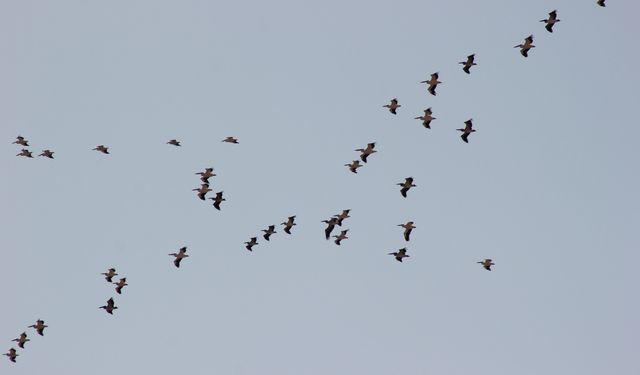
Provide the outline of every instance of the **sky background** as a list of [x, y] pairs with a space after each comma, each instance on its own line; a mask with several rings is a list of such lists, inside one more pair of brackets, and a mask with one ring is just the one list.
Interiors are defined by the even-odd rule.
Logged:
[[[637, 127], [639, 2], [610, 0], [604, 9], [591, 0], [521, 1], [245, 1], [223, 2], [187, 0], [37, 1], [0, 1], [0, 169], [2, 309], [0, 331], [3, 354], [23, 330], [31, 337], [15, 365], [2, 357], [0, 374], [258, 374], [479, 374], [599, 374], [638, 375], [638, 344], [640, 312], [637, 233], [640, 223]], [[212, 166], [218, 175], [210, 180], [214, 191], [225, 190], [222, 212], [196, 198], [197, 172]], [[348, 208], [353, 210], [344, 224], [351, 237], [339, 246], [324, 239], [323, 220]], [[279, 232], [247, 252], [243, 244], [269, 225], [282, 223], [289, 215], [298, 215], [292, 236]], [[10, 144], [19, 133], [28, 139], [35, 156], [47, 147], [55, 151], [55, 160], [16, 158], [21, 147]], [[359, 156], [354, 150], [374, 141], [378, 150], [356, 176], [343, 166]], [[113, 266], [130, 283], [119, 296], [100, 274]], [[464, 145], [455, 129], [471, 117], [477, 130]], [[437, 70], [442, 82], [434, 98], [420, 82]], [[539, 21], [555, 8], [561, 21], [550, 35]], [[536, 46], [525, 60], [514, 47], [531, 33]], [[187, 245], [189, 256], [177, 270], [167, 254]], [[413, 175], [417, 186], [403, 199], [396, 184]], [[467, 76], [457, 63], [473, 52], [478, 63]], [[42, 338], [26, 327], [40, 317], [49, 325]], [[407, 244], [399, 224], [412, 219], [417, 227]], [[98, 309], [112, 295], [119, 308], [112, 317]], [[433, 107], [431, 131], [413, 118]], [[388, 253], [406, 246], [411, 257], [399, 264]], [[402, 106], [394, 117], [382, 106], [395, 96]], [[486, 257], [497, 263], [491, 273], [475, 263]], [[90, 150], [101, 143], [110, 147], [111, 156]], [[219, 142], [231, 134], [240, 140], [239, 146]], [[181, 149], [165, 144], [172, 137], [182, 141]]]

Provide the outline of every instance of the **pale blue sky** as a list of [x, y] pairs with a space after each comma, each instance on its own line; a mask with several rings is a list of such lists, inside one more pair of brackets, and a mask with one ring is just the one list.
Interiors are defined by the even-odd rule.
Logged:
[[[640, 370], [637, 354], [640, 308], [637, 296], [639, 256], [636, 235], [640, 222], [637, 127], [638, 84], [636, 38], [640, 33], [638, 2], [610, 0], [606, 9], [589, 0], [499, 1], [243, 1], [236, 2], [139, 0], [120, 1], [0, 1], [0, 166], [5, 173], [0, 188], [3, 258], [0, 282], [4, 287], [0, 339], [3, 354], [24, 329], [32, 338], [14, 365], [2, 357], [1, 374], [236, 374], [241, 375], [412, 374], [482, 375], [597, 374], [636, 375]], [[226, 191], [221, 212], [195, 198], [199, 170], [215, 167], [212, 189]], [[339, 247], [324, 239], [323, 220], [349, 207], [353, 211], [344, 224], [351, 236]], [[242, 243], [295, 213], [298, 224], [289, 237], [279, 227], [269, 243], [261, 238], [251, 254]], [[18, 134], [24, 135], [38, 154], [46, 147], [55, 151], [55, 160], [17, 158], [20, 147], [10, 144]], [[354, 150], [374, 140], [379, 150], [355, 176], [342, 165], [358, 157]], [[129, 281], [120, 297], [99, 274], [112, 266]], [[526, 60], [512, 47], [533, 33], [536, 46]], [[464, 145], [455, 129], [472, 116], [476, 131]], [[561, 21], [550, 35], [539, 21], [555, 8]], [[442, 82], [434, 98], [421, 82], [438, 70]], [[187, 245], [190, 255], [177, 270], [167, 254]], [[467, 76], [456, 62], [475, 52], [478, 65]], [[436, 118], [428, 131], [414, 118], [431, 106]], [[396, 184], [411, 175], [417, 185], [404, 200]], [[50, 326], [41, 338], [25, 328], [40, 317]], [[407, 245], [397, 224], [412, 220], [417, 227]], [[402, 265], [386, 254], [406, 245], [411, 256]], [[112, 317], [97, 309], [112, 295], [119, 308]], [[395, 96], [402, 106], [395, 117], [381, 107]], [[491, 273], [474, 263], [487, 257], [497, 263]], [[111, 156], [90, 150], [100, 143], [110, 147]], [[220, 143], [228, 135], [239, 137], [240, 146]], [[164, 144], [173, 137], [183, 141], [182, 149]]]

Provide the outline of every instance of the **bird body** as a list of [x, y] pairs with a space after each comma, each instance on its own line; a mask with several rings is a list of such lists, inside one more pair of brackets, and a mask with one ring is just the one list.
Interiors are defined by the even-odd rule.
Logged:
[[412, 187], [416, 187], [418, 185], [413, 184], [413, 177], [406, 177], [404, 183], [397, 183], [398, 186], [399, 184], [402, 188], [401, 189], [401, 195], [406, 198], [408, 190]]
[[409, 241], [410, 239], [410, 235], [413, 229], [417, 228], [413, 225], [415, 223], [412, 221], [408, 221], [408, 222], [404, 224], [400, 224], [397, 226], [400, 226], [404, 228], [404, 237], [405, 241]]
[[366, 148], [362, 149], [362, 148], [354, 150], [361, 152], [360, 159], [365, 163], [367, 163], [367, 160], [368, 156], [378, 151], [374, 150], [376, 142], [372, 142], [367, 144]]
[[123, 287], [128, 285], [126, 282], [126, 278], [122, 278], [117, 282], [112, 283], [116, 285], [116, 287], [115, 289], [118, 294], [121, 294]]
[[436, 96], [436, 89], [438, 85], [438, 84], [442, 83], [439, 79], [439, 73], [437, 72], [432, 74], [431, 75], [431, 79], [429, 80], [421, 81], [421, 83], [426, 83], [428, 86], [428, 92], [435, 96]]
[[402, 248], [395, 252], [389, 253], [387, 254], [389, 255], [393, 255], [397, 261], [402, 262], [403, 260], [403, 258], [410, 257], [407, 253], [407, 249], [406, 248]]
[[113, 298], [110, 298], [107, 302], [107, 304], [103, 306], [101, 306], [98, 308], [105, 309], [106, 312], [112, 315], [113, 315], [113, 310], [118, 309], [118, 308], [119, 307], [115, 306]]
[[55, 153], [48, 149], [44, 149], [41, 154], [37, 155], [41, 157], [46, 157], [52, 159], [54, 159], [53, 154]]
[[22, 156], [24, 157], [33, 158], [32, 153], [32, 152], [26, 149], [22, 149], [20, 153], [15, 156]]
[[19, 347], [24, 349], [24, 344], [29, 341], [31, 340], [27, 338], [27, 336], [26, 332], [24, 332], [17, 338], [12, 340], [12, 341], [17, 342]]
[[346, 166], [347, 166], [351, 172], [357, 174], [357, 169], [363, 166], [358, 159], [351, 162], [353, 163], [343, 165]]
[[397, 98], [393, 98], [390, 102], [391, 103], [383, 106], [384, 107], [388, 108], [391, 113], [395, 115], [397, 114], [396, 111], [401, 105], [398, 104], [398, 102]]
[[110, 283], [112, 282], [112, 278], [117, 275], [116, 270], [115, 268], [111, 268], [105, 273], [100, 273], [105, 276], [105, 280]]
[[179, 268], [180, 266], [180, 262], [185, 258], [190, 256], [185, 252], [187, 251], [187, 247], [181, 247], [177, 253], [172, 253], [167, 255], [173, 256], [175, 257], [174, 262], [175, 267]]
[[472, 119], [468, 119], [470, 120], [465, 121], [465, 128], [460, 128], [455, 130], [459, 131], [463, 132], [462, 133], [461, 137], [464, 142], [468, 144], [468, 137], [471, 133], [477, 131], [473, 129], [472, 128], [473, 124], [472, 123]]
[[336, 217], [332, 217], [331, 219], [321, 221], [327, 224], [327, 226], [325, 230], [325, 236], [326, 240], [329, 240], [332, 232], [336, 225], [338, 220]]
[[221, 142], [223, 142], [235, 144], [239, 144], [238, 140], [235, 138], [231, 136], [227, 137]]
[[531, 48], [535, 48], [535, 45], [533, 45], [533, 35], [529, 35], [529, 36], [525, 38], [525, 43], [514, 46], [514, 48], [518, 48], [522, 49], [520, 50], [521, 54], [525, 57], [528, 57], [528, 52]]
[[36, 329], [37, 333], [42, 336], [43, 336], [44, 329], [49, 326], [44, 324], [44, 320], [40, 320], [40, 319], [35, 322], [37, 323], [28, 327]]
[[338, 226], [342, 226], [342, 224], [343, 220], [350, 217], [348, 213], [352, 210], [350, 209], [345, 209], [339, 214], [333, 216], [337, 219], [336, 223]]
[[291, 230], [293, 226], [297, 225], [294, 221], [296, 217], [295, 215], [288, 217], [288, 221], [284, 222], [280, 224], [285, 226], [284, 229], [285, 233], [290, 234], [291, 234], [290, 230]]
[[103, 145], [98, 145], [97, 147], [92, 150], [95, 150], [101, 152], [105, 154], [109, 154], [108, 147], [106, 147]]
[[217, 210], [221, 210], [220, 206], [223, 201], [225, 201], [227, 200], [223, 198], [223, 191], [219, 191], [221, 192], [217, 192], [215, 197], [213, 198], [208, 198], [214, 201], [213, 205]]
[[206, 168], [204, 172], [198, 172], [194, 174], [199, 175], [201, 176], [201, 180], [203, 184], [208, 184], [209, 181], [207, 180], [211, 177], [213, 177], [217, 175], [213, 172], [213, 168]]
[[181, 145], [180, 141], [179, 141], [175, 139], [172, 139], [167, 142], [167, 144], [168, 144], [180, 147]]
[[546, 23], [545, 28], [548, 32], [552, 33], [553, 31], [553, 27], [556, 23], [562, 21], [559, 19], [557, 19], [557, 12], [558, 11], [554, 10], [553, 11], [549, 13], [549, 15], [548, 19], [539, 20], [541, 21], [539, 22], [544, 22]]
[[19, 354], [17, 354], [17, 352], [15, 348], [10, 348], [12, 349], [9, 349], [8, 353], [2, 354], [8, 357], [11, 362], [16, 363], [16, 359]]
[[16, 137], [16, 141], [15, 141], [11, 144], [16, 144], [27, 147], [29, 146], [28, 142], [24, 137], [19, 135], [19, 136]]
[[263, 236], [265, 239], [265, 240], [269, 241], [272, 234], [277, 233], [275, 230], [275, 225], [270, 225], [269, 224], [268, 229], [264, 230], [261, 231], [265, 233]]
[[342, 230], [340, 234], [332, 236], [337, 239], [334, 242], [337, 244], [335, 245], [340, 245], [342, 240], [348, 239], [347, 235], [346, 235], [349, 230], [350, 229], [344, 229], [346, 230]]
[[463, 67], [463, 71], [468, 74], [470, 74], [470, 68], [475, 65], [478, 65], [474, 62], [475, 56], [475, 54], [470, 54], [472, 55], [467, 56], [467, 60], [459, 63], [460, 64], [464, 65]]
[[245, 242], [247, 250], [252, 251], [252, 247], [258, 244], [257, 239], [257, 237], [253, 237], [249, 239], [251, 240], [247, 242]]
[[597, 2], [597, 6], [598, 5], [602, 7], [606, 7], [605, 0], [597, 0], [596, 4]]
[[476, 263], [482, 264], [485, 269], [489, 271], [491, 271], [491, 266], [495, 265], [496, 264], [492, 262], [492, 259], [485, 259], [484, 261], [480, 261]]
[[213, 190], [209, 188], [209, 184], [207, 183], [203, 183], [200, 188], [192, 189], [192, 191], [196, 191], [197, 192], [197, 196], [202, 200], [203, 200], [207, 199], [205, 197], [208, 192], [212, 191]]
[[432, 116], [432, 111], [431, 107], [428, 108], [424, 110], [424, 115], [419, 117], [415, 117], [415, 119], [423, 120], [422, 121], [422, 123], [424, 127], [430, 129], [430, 124], [432, 120], [436, 119], [436, 118]]

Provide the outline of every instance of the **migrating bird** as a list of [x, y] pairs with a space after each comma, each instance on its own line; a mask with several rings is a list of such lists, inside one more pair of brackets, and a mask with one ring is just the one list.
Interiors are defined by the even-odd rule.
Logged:
[[213, 198], [208, 198], [214, 201], [213, 206], [218, 210], [220, 210], [220, 204], [227, 199], [223, 198], [223, 191], [219, 191], [221, 192], [217, 192], [215, 197]]
[[343, 165], [346, 166], [347, 166], [351, 172], [357, 174], [357, 169], [363, 166], [358, 159], [351, 162], [353, 163]]
[[93, 149], [94, 150], [101, 152], [105, 154], [109, 154], [108, 147], [105, 147], [104, 145], [100, 145]]
[[15, 141], [11, 144], [18, 144], [27, 147], [29, 146], [28, 142], [24, 137], [19, 135], [19, 136], [16, 137], [16, 141]]
[[107, 302], [107, 304], [103, 306], [101, 306], [98, 308], [105, 309], [106, 312], [112, 315], [113, 315], [113, 310], [118, 309], [118, 308], [119, 307], [115, 306], [113, 298], [110, 298]]
[[376, 142], [372, 142], [367, 144], [366, 148], [362, 149], [362, 148], [354, 150], [361, 152], [360, 159], [365, 163], [367, 163], [367, 160], [368, 156], [378, 151], [374, 150]]
[[343, 226], [342, 225], [343, 220], [350, 217], [348, 213], [352, 210], [350, 209], [345, 209], [347, 210], [343, 210], [340, 214], [336, 215], [333, 216], [338, 219], [337, 220], [336, 224], [339, 226]]
[[334, 242], [338, 245], [340, 245], [342, 240], [348, 239], [348, 237], [346, 235], [349, 230], [350, 229], [345, 229], [347, 230], [342, 230], [340, 234], [338, 235], [334, 235], [333, 237], [337, 239]]
[[605, 2], [605, 0], [597, 0], [597, 5], [598, 5], [602, 7], [606, 7]]
[[408, 221], [408, 222], [404, 224], [400, 224], [397, 226], [400, 226], [404, 228], [404, 237], [405, 241], [410, 241], [410, 235], [413, 229], [417, 228], [413, 225], [415, 223], [412, 221]]
[[478, 65], [474, 62], [475, 56], [475, 54], [472, 54], [467, 56], [467, 60], [459, 63], [460, 64], [464, 65], [463, 67], [463, 71], [468, 74], [470, 74], [470, 68], [475, 65]]
[[239, 144], [238, 140], [235, 138], [231, 136], [227, 137], [221, 142], [223, 142], [237, 144]]
[[401, 191], [400, 191], [402, 196], [406, 198], [408, 190], [412, 187], [416, 187], [415, 183], [414, 185], [413, 182], [413, 177], [406, 177], [404, 183], [398, 183], [396, 184], [402, 186]]
[[37, 155], [39, 156], [48, 157], [46, 158], [54, 159], [53, 154], [55, 153], [48, 149], [44, 149], [41, 154]]
[[22, 149], [20, 153], [15, 156], [22, 156], [26, 157], [31, 158], [33, 157], [31, 152], [30, 151], [26, 149]]
[[172, 139], [167, 142], [167, 144], [168, 144], [176, 146], [181, 146], [181, 144], [178, 140], [174, 139]]
[[209, 184], [207, 183], [203, 183], [200, 188], [192, 189], [192, 191], [196, 191], [197, 192], [197, 196], [202, 200], [205, 200], [205, 197], [208, 192], [212, 191], [213, 190], [209, 188]]
[[115, 289], [118, 294], [122, 294], [121, 293], [123, 287], [128, 285], [126, 282], [126, 277], [124, 278], [119, 278], [121, 279], [117, 282], [112, 283], [116, 285], [116, 287]]
[[16, 357], [19, 356], [15, 348], [10, 348], [12, 349], [9, 349], [8, 353], [2, 354], [8, 357], [10, 361], [15, 363], [16, 361]]
[[42, 336], [43, 336], [43, 332], [46, 327], [48, 327], [48, 326], [44, 324], [44, 320], [40, 320], [40, 319], [35, 322], [37, 323], [28, 327], [31, 328], [35, 328], [38, 334]]
[[325, 234], [326, 240], [329, 240], [331, 233], [335, 227], [335, 224], [336, 226], [338, 219], [335, 217], [333, 217], [328, 220], [321, 221], [327, 224], [327, 226], [325, 230]]
[[285, 233], [290, 234], [292, 233], [290, 231], [294, 225], [297, 225], [294, 221], [296, 217], [296, 215], [288, 217], [288, 218], [287, 222], [284, 222], [280, 224], [285, 226], [284, 229]]
[[528, 52], [531, 48], [535, 48], [535, 45], [533, 45], [533, 35], [529, 35], [529, 36], [525, 38], [525, 40], [524, 44], [520, 44], [513, 47], [516, 48], [521, 48], [520, 52], [524, 57], [528, 57]]
[[549, 13], [549, 15], [548, 19], [539, 20], [541, 21], [539, 22], [544, 22], [546, 23], [545, 28], [548, 32], [553, 33], [553, 27], [556, 23], [562, 21], [559, 19], [557, 19], [557, 12], [558, 11], [554, 10], [553, 11]]
[[468, 144], [468, 137], [471, 133], [477, 131], [473, 129], [472, 128], [473, 124], [472, 123], [472, 119], [468, 119], [470, 120], [465, 121], [465, 128], [460, 128], [455, 130], [459, 131], [463, 132], [462, 133], [461, 137], [464, 142]]
[[491, 266], [495, 265], [495, 263], [493, 263], [491, 259], [485, 259], [484, 261], [480, 261], [476, 263], [482, 264], [485, 269], [489, 271], [491, 271]]
[[406, 248], [401, 248], [403, 249], [400, 249], [396, 252], [388, 253], [388, 255], [393, 255], [397, 261], [401, 262], [403, 261], [402, 259], [410, 256], [406, 254], [407, 250]]
[[111, 268], [105, 273], [100, 273], [105, 276], [105, 280], [110, 283], [112, 282], [112, 278], [117, 275], [116, 270], [115, 268]]
[[265, 240], [269, 241], [271, 235], [278, 232], [275, 231], [275, 225], [270, 225], [269, 224], [268, 229], [264, 230], [261, 231], [265, 233], [263, 236], [265, 239]]
[[415, 117], [415, 119], [423, 120], [422, 121], [422, 123], [425, 128], [431, 129], [430, 126], [430, 122], [436, 118], [432, 116], [432, 112], [431, 107], [428, 108], [424, 110], [424, 115], [419, 117]]
[[395, 115], [397, 114], [396, 112], [397, 108], [401, 107], [402, 106], [398, 104], [398, 102], [397, 98], [393, 98], [392, 100], [391, 98], [390, 104], [389, 104], [382, 106], [388, 108], [391, 113]]
[[438, 72], [435, 73], [431, 74], [431, 79], [427, 81], [422, 81], [419, 83], [425, 83], [429, 85], [428, 88], [428, 92], [435, 96], [436, 94], [436, 89], [438, 84], [443, 83], [437, 79], [440, 77]]
[[178, 268], [180, 267], [180, 263], [183, 258], [189, 257], [190, 256], [186, 254], [187, 248], [188, 247], [184, 247], [180, 248], [178, 253], [172, 253], [167, 255], [173, 256], [175, 257], [174, 261], [174, 265]]
[[206, 168], [204, 172], [198, 172], [194, 174], [199, 175], [201, 176], [201, 180], [204, 184], [208, 184], [209, 181], [207, 180], [211, 177], [216, 176], [215, 172], [214, 174], [213, 172], [213, 168]]
[[256, 237], [254, 237], [250, 238], [250, 241], [246, 242], [245, 242], [247, 250], [252, 251], [252, 247], [258, 244], [257, 239]]
[[24, 349], [24, 344], [29, 341], [31, 340], [27, 338], [27, 336], [26, 332], [25, 332], [21, 333], [22, 334], [18, 338], [11, 340], [17, 342], [19, 347]]

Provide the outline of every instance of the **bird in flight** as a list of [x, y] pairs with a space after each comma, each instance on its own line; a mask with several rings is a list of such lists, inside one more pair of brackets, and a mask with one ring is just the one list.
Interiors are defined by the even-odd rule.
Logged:
[[239, 144], [238, 140], [235, 138], [231, 136], [227, 137], [221, 142], [223, 142], [235, 144]]
[[178, 140], [174, 139], [172, 139], [167, 142], [167, 144], [168, 144], [176, 146], [181, 146], [181, 144]]
[[475, 65], [478, 65], [474, 62], [475, 56], [475, 54], [472, 54], [467, 56], [467, 60], [459, 63], [460, 64], [464, 65], [463, 67], [463, 71], [468, 74], [470, 74], [470, 68]]
[[349, 230], [350, 229], [344, 229], [346, 230], [342, 230], [340, 234], [332, 236], [337, 239], [334, 242], [338, 245], [340, 245], [342, 240], [348, 239], [347, 235], [346, 235]]
[[105, 309], [106, 312], [112, 315], [113, 315], [113, 310], [118, 309], [118, 308], [119, 307], [115, 306], [113, 298], [110, 298], [107, 302], [107, 304], [103, 306], [101, 306], [98, 308]]
[[197, 192], [197, 196], [202, 200], [205, 200], [205, 197], [208, 192], [212, 191], [213, 190], [209, 188], [209, 184], [207, 183], [203, 183], [200, 188], [196, 188], [191, 190]]
[[597, 5], [601, 6], [602, 7], [606, 7], [605, 0], [597, 0]]
[[388, 108], [391, 113], [395, 115], [397, 114], [396, 111], [401, 105], [398, 104], [398, 102], [397, 98], [393, 98], [392, 100], [391, 98], [390, 104], [387, 104], [382, 107], [384, 107]]
[[109, 268], [106, 273], [100, 273], [105, 276], [105, 280], [110, 283], [112, 282], [112, 278], [117, 275], [116, 270], [115, 268]]
[[265, 233], [263, 236], [265, 239], [265, 240], [269, 241], [271, 235], [278, 232], [275, 231], [275, 225], [269, 225], [267, 229], [261, 231]]
[[104, 145], [100, 145], [93, 149], [94, 150], [101, 152], [105, 154], [109, 154], [108, 147], [105, 147]]
[[16, 141], [15, 141], [11, 144], [18, 144], [27, 147], [29, 146], [28, 142], [24, 137], [19, 135], [19, 136], [16, 137]]
[[410, 257], [407, 253], [407, 249], [406, 248], [402, 248], [395, 252], [389, 253], [387, 254], [389, 255], [393, 255], [397, 261], [402, 262], [403, 260], [403, 258]]
[[528, 52], [531, 48], [535, 48], [535, 45], [533, 45], [533, 35], [529, 35], [529, 36], [525, 38], [525, 40], [524, 44], [520, 44], [513, 47], [516, 48], [521, 48], [520, 52], [524, 57], [528, 57]]
[[174, 265], [178, 268], [180, 267], [180, 264], [183, 258], [189, 257], [189, 255], [187, 253], [186, 255], [187, 247], [183, 247], [179, 249], [178, 253], [172, 253], [167, 255], [173, 256], [175, 257], [174, 261]]
[[484, 261], [480, 261], [476, 263], [482, 264], [485, 269], [489, 271], [491, 271], [491, 266], [495, 265], [496, 264], [492, 262], [492, 259], [485, 259]]
[[258, 244], [257, 239], [256, 237], [251, 237], [250, 240], [251, 241], [245, 242], [247, 250], [252, 251], [252, 247]]
[[290, 234], [292, 233], [290, 231], [294, 225], [297, 225], [294, 221], [296, 217], [295, 215], [288, 217], [288, 221], [284, 222], [280, 224], [285, 226], [284, 229], [285, 233]]
[[436, 89], [438, 85], [438, 84], [443, 83], [437, 79], [439, 79], [439, 73], [438, 72], [431, 74], [431, 79], [429, 80], [419, 82], [428, 84], [428, 92], [435, 96], [436, 94]]
[[345, 209], [347, 210], [343, 210], [340, 214], [333, 216], [337, 219], [336, 223], [338, 226], [342, 226], [342, 224], [343, 220], [350, 217], [348, 213], [352, 210], [350, 209]]
[[26, 149], [22, 149], [20, 153], [15, 156], [21, 156], [31, 158], [33, 157], [31, 152], [30, 151]]
[[554, 10], [553, 11], [549, 13], [549, 15], [548, 19], [539, 20], [541, 21], [539, 22], [544, 22], [546, 23], [545, 28], [548, 32], [553, 33], [553, 27], [556, 23], [562, 21], [559, 19], [557, 19], [557, 12], [558, 11]]
[[430, 124], [432, 120], [436, 119], [436, 118], [432, 116], [432, 111], [431, 107], [428, 108], [424, 110], [424, 115], [419, 117], [415, 117], [415, 119], [423, 120], [422, 121], [422, 123], [425, 128], [431, 129]]
[[477, 131], [473, 129], [472, 128], [473, 124], [472, 123], [472, 119], [468, 119], [470, 120], [465, 121], [465, 128], [460, 128], [455, 130], [459, 131], [463, 132], [462, 133], [461, 137], [464, 142], [468, 144], [468, 137], [471, 133]]
[[8, 357], [11, 362], [16, 363], [16, 357], [20, 355], [18, 354], [15, 348], [10, 348], [12, 349], [9, 349], [8, 353], [2, 354]]
[[333, 217], [328, 220], [321, 221], [327, 224], [327, 226], [325, 230], [325, 234], [326, 240], [329, 240], [332, 232], [336, 225], [338, 220], [336, 217]]
[[18, 338], [11, 340], [17, 342], [19, 347], [24, 349], [24, 344], [29, 341], [31, 340], [27, 338], [27, 336], [26, 332], [25, 332], [21, 333], [22, 334]]
[[38, 156], [50, 158], [50, 159], [54, 159], [53, 154], [55, 153], [48, 149], [46, 149], [42, 151], [42, 153], [38, 155]]
[[363, 166], [358, 159], [351, 162], [353, 163], [343, 165], [346, 166], [347, 166], [351, 172], [357, 174], [357, 169]]
[[367, 160], [368, 156], [378, 151], [374, 150], [376, 142], [372, 142], [367, 144], [366, 148], [363, 149], [361, 148], [354, 150], [361, 152], [360, 159], [365, 163], [367, 163]]
[[123, 287], [128, 285], [126, 282], [126, 277], [124, 278], [119, 278], [121, 279], [117, 282], [113, 282], [113, 284], [117, 285], [115, 289], [118, 294], [121, 294]]
[[400, 193], [401, 191], [401, 195], [406, 198], [408, 190], [412, 187], [416, 187], [415, 183], [414, 185], [413, 182], [413, 177], [406, 177], [404, 183], [397, 183], [397, 185], [399, 185], [402, 187]]
[[404, 224], [400, 224], [397, 226], [400, 226], [404, 228], [404, 237], [405, 241], [410, 241], [410, 235], [413, 229], [417, 228], [413, 225], [415, 223], [412, 221], [408, 221], [408, 222]]
[[223, 201], [227, 201], [225, 200], [227, 199], [223, 198], [223, 191], [219, 191], [221, 192], [217, 192], [215, 197], [213, 198], [208, 198], [214, 201], [213, 206], [218, 210], [222, 209], [220, 207], [220, 206]]
[[49, 326], [44, 324], [44, 320], [40, 320], [40, 319], [35, 322], [37, 323], [28, 327], [36, 329], [37, 333], [42, 336], [43, 336], [44, 329]]
[[206, 168], [204, 172], [198, 172], [194, 174], [199, 175], [201, 176], [201, 180], [204, 184], [208, 184], [210, 182], [208, 181], [210, 177], [216, 176], [217, 175], [213, 172], [213, 168]]

